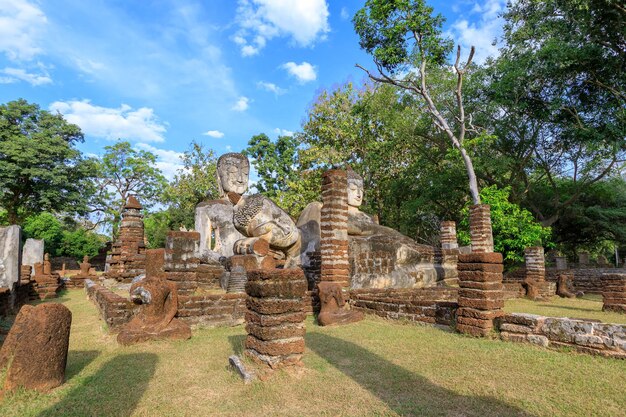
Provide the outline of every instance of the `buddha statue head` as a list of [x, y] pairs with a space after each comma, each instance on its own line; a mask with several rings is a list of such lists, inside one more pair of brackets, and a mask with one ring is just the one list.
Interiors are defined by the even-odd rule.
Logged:
[[218, 184], [221, 198], [223, 197], [229, 192], [233, 192], [240, 195], [244, 193], [248, 188], [249, 164], [247, 157], [240, 153], [226, 153], [219, 157], [217, 164], [217, 168]]
[[363, 201], [364, 187], [363, 182], [363, 178], [357, 173], [351, 169], [347, 169], [347, 184], [348, 188], [347, 192], [348, 206], [351, 207], [357, 208], [361, 206]]

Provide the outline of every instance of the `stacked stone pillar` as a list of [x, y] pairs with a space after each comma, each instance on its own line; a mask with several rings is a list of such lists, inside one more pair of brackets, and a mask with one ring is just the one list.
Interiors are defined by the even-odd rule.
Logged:
[[459, 276], [459, 293], [456, 328], [462, 333], [480, 337], [488, 336], [494, 327], [494, 320], [503, 315], [504, 299], [502, 280], [503, 266], [501, 253], [472, 253], [472, 254], [459, 254], [458, 272]]
[[274, 369], [292, 365], [300, 365], [305, 346], [304, 336], [305, 332], [304, 322], [306, 315], [304, 308], [303, 298], [307, 289], [307, 282], [301, 269], [260, 269], [248, 271], [248, 280], [246, 284], [247, 301], [246, 328], [248, 335], [245, 342], [245, 354], [256, 362]]
[[441, 250], [435, 250], [435, 261], [441, 265], [440, 280], [444, 284], [450, 286], [454, 286], [458, 285], [458, 275], [456, 266], [458, 262], [459, 246], [457, 241], [456, 224], [454, 221], [442, 221], [440, 227], [440, 234]]
[[459, 246], [457, 240], [456, 223], [453, 221], [442, 221], [440, 227], [440, 240], [442, 249], [458, 249]]
[[545, 258], [544, 251], [543, 247], [537, 246], [535, 247], [529, 247], [525, 248], [524, 253], [525, 262], [526, 268], [526, 279], [533, 280], [537, 282], [545, 282]]
[[[196, 232], [174, 231], [170, 231], [167, 236], [164, 254], [164, 263], [163, 268], [167, 280], [176, 284], [178, 294], [191, 294], [197, 289], [198, 285], [196, 275], [200, 260], [199, 261], [198, 253], [200, 242], [200, 233]], [[156, 252], [154, 256], [158, 256]]]
[[626, 273], [607, 273], [602, 276], [603, 311], [611, 311], [621, 313], [626, 313]]
[[343, 287], [350, 287], [350, 275], [348, 253], [348, 207], [347, 184], [347, 173], [343, 170], [335, 169], [324, 172], [322, 180], [322, 202], [320, 226], [321, 232], [320, 248], [321, 254], [321, 281], [327, 281], [334, 282]]
[[568, 257], [564, 256], [560, 255], [562, 256], [556, 256], [555, 259], [555, 265], [557, 270], [566, 270], [568, 269], [567, 258]]
[[119, 236], [116, 242], [113, 243], [110, 256], [107, 262], [105, 277], [124, 282], [129, 282], [137, 276], [145, 273], [145, 251], [143, 215], [141, 213], [142, 206], [136, 198], [131, 195], [128, 199], [122, 213], [122, 220], [120, 225]]
[[473, 253], [490, 253], [494, 251], [494, 247], [490, 211], [490, 205], [481, 204], [479, 205], [474, 205], [470, 207], [470, 216], [469, 214], [471, 247]]

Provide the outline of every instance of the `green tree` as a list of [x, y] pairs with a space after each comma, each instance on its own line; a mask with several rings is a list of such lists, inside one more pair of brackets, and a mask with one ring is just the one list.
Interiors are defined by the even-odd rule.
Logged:
[[43, 211], [74, 213], [85, 213], [87, 209], [87, 202], [93, 191], [90, 182], [93, 171], [93, 161], [82, 157], [75, 144], [83, 141], [83, 134], [78, 126], [69, 123], [59, 114], [52, 114], [25, 100], [19, 99], [0, 106], [0, 204], [7, 213], [7, 219], [10, 224], [21, 223], [27, 216]]
[[[466, 134], [474, 129], [466, 115], [462, 92], [464, 79], [473, 59], [474, 51], [472, 47], [465, 65], [460, 64], [461, 52], [459, 45], [453, 66], [456, 76], [456, 84], [449, 92], [455, 99], [447, 101], [436, 100], [437, 96], [431, 92], [432, 81], [429, 75], [433, 69], [441, 74], [446, 65], [446, 59], [452, 48], [452, 42], [443, 36], [441, 28], [445, 19], [439, 14], [433, 15], [433, 9], [422, 0], [367, 0], [365, 6], [356, 13], [353, 20], [355, 30], [360, 38], [360, 47], [373, 56], [377, 75], [357, 64], [374, 81], [393, 85], [420, 100], [437, 128], [445, 134], [452, 146], [460, 153], [469, 182], [469, 190], [474, 204], [480, 204], [479, 188], [472, 160], [466, 148]], [[455, 110], [448, 115], [442, 109], [454, 106]]]
[[321, 185], [321, 176], [307, 164], [300, 151], [300, 139], [293, 136], [279, 136], [276, 141], [272, 141], [266, 134], [262, 133], [252, 137], [248, 143], [248, 147], [241, 152], [245, 155], [250, 157], [259, 177], [259, 181], [255, 185], [259, 193], [264, 194], [293, 216], [296, 217], [307, 204], [318, 199]]
[[133, 149], [128, 141], [118, 141], [115, 145], [105, 146], [105, 152], [98, 164], [96, 184], [98, 192], [92, 203], [95, 211], [100, 213], [105, 217], [98, 222], [112, 225], [113, 236], [117, 235], [117, 230], [121, 217], [121, 212], [125, 203], [130, 195], [135, 195], [146, 210], [161, 200], [161, 195], [166, 185], [166, 179], [156, 165], [157, 157], [149, 151]]
[[[611, 0], [521, 0], [510, 3], [505, 15], [504, 44], [497, 59], [488, 63], [485, 81], [475, 96], [489, 115], [478, 122], [491, 127], [498, 138], [493, 149], [503, 157], [497, 159], [499, 166], [485, 166], [485, 170], [493, 173], [494, 169], [505, 168], [505, 175], [499, 176], [512, 186], [514, 198], [531, 209], [544, 225], [552, 225], [596, 183], [618, 171], [626, 158], [626, 13], [620, 2]], [[546, 187], [550, 188], [549, 196], [545, 192]], [[570, 185], [563, 188], [564, 180]]]
[[182, 225], [192, 230], [195, 220], [195, 207], [205, 199], [215, 199], [219, 197], [219, 192], [217, 180], [217, 160], [213, 150], [204, 148], [202, 144], [192, 142], [189, 149], [180, 156], [184, 166], [179, 169], [172, 182], [165, 188], [162, 199], [163, 203], [168, 205], [167, 212], [168, 226], [172, 229], [177, 229]]
[[79, 227], [73, 230], [63, 230], [62, 237], [58, 251], [58, 256], [69, 256], [80, 262], [85, 255], [92, 257], [98, 254], [100, 249], [105, 245], [107, 238], [96, 233], [91, 230], [87, 230]]
[[148, 242], [148, 246], [150, 249], [161, 248], [165, 247], [166, 239], [168, 232], [173, 229], [172, 225], [173, 223], [170, 217], [170, 210], [162, 210], [151, 213], [148, 213], [144, 218], [144, 233]]
[[98, 252], [105, 242], [105, 238], [90, 230], [88, 230], [82, 225], [69, 218], [62, 219], [52, 213], [46, 212], [41, 213], [26, 218], [23, 223], [23, 230], [26, 238], [43, 239], [45, 244], [45, 251], [52, 256], [70, 256], [80, 261], [84, 255], [95, 256]]
[[57, 256], [60, 252], [60, 248], [63, 238], [63, 234], [65, 227], [61, 220], [51, 213], [47, 212], [43, 212], [26, 218], [22, 224], [25, 238], [44, 239], [45, 251], [53, 256]]
[[[510, 265], [524, 260], [524, 251], [525, 247], [538, 246], [551, 247], [551, 229], [543, 226], [534, 219], [532, 213], [516, 204], [509, 201], [510, 189], [499, 189], [493, 185], [480, 190], [483, 202], [491, 206], [492, 225], [495, 251], [503, 254], [506, 264]], [[466, 206], [463, 211], [458, 234], [460, 243], [464, 245], [470, 244], [469, 227], [469, 206]]]

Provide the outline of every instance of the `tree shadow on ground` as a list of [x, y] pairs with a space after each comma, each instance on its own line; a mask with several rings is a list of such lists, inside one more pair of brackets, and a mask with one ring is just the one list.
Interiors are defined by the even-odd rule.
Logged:
[[353, 343], [327, 335], [318, 333], [307, 333], [306, 338], [307, 347], [315, 352], [336, 368], [386, 403], [389, 408], [400, 415], [431, 416], [530, 416], [531, 414], [494, 398], [485, 396], [464, 396], [434, 384], [427, 379], [390, 362], [384, 358]]
[[116, 356], [107, 362], [94, 374], [77, 383], [64, 397], [61, 401], [38, 414], [38, 417], [67, 416], [127, 416], [131, 415], [142, 397], [149, 383], [155, 372], [158, 361], [157, 355], [149, 353], [135, 353]]
[[231, 347], [235, 355], [240, 356], [243, 354], [245, 339], [246, 339], [246, 335], [230, 335], [232, 336], [228, 336], [229, 343], [231, 344]]
[[94, 350], [70, 350], [68, 353], [67, 364], [65, 376], [65, 380], [68, 381], [73, 377], [78, 374], [87, 366], [94, 360], [98, 357], [101, 352]]

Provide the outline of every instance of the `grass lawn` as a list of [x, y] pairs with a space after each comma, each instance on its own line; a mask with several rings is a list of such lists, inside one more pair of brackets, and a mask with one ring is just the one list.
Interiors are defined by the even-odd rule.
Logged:
[[[602, 295], [589, 294], [581, 298], [567, 298], [553, 297], [547, 301], [539, 301], [537, 302], [522, 298], [507, 300], [505, 304], [505, 311], [512, 313], [528, 313], [553, 317], [564, 317], [599, 320], [606, 323], [611, 323], [626, 324], [626, 314], [622, 314], [602, 311]], [[626, 415], [626, 410], [623, 414]]]
[[66, 384], [48, 394], [21, 391], [6, 395], [0, 404], [0, 416], [211, 416], [215, 415], [248, 416], [270, 415], [303, 416], [307, 415], [336, 416], [434, 415], [439, 416], [615, 416], [624, 415], [626, 408], [626, 362], [566, 352], [551, 351], [528, 345], [470, 338], [435, 328], [369, 318], [359, 323], [341, 327], [320, 328], [310, 318], [307, 322], [305, 367], [297, 371], [280, 371], [269, 380], [246, 385], [227, 367], [227, 357], [234, 352], [241, 352], [245, 331], [242, 327], [195, 330], [190, 341], [158, 342], [128, 347], [118, 346], [114, 338], [105, 331], [95, 309], [81, 290], [67, 291], [60, 300], [72, 310], [73, 318]]

